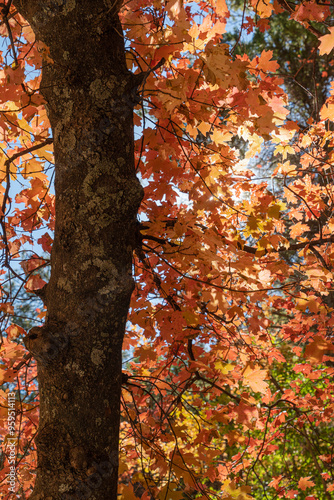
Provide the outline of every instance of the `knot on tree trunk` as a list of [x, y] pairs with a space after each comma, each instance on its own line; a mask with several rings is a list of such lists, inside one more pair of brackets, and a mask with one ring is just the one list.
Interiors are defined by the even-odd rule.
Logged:
[[68, 336], [64, 335], [59, 329], [59, 326], [55, 325], [44, 325], [41, 327], [35, 327], [31, 328], [27, 336], [25, 337], [24, 342], [25, 346], [35, 359], [44, 365], [54, 362], [60, 354], [66, 348], [69, 341]]

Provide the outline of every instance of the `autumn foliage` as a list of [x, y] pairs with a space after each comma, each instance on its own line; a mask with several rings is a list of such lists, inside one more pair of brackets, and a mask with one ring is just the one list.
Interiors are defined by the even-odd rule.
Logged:
[[[137, 174], [146, 190], [138, 224], [138, 243], [133, 259], [135, 284], [124, 345], [124, 376], [120, 452], [120, 498], [142, 500], [299, 498], [307, 500], [330, 499], [334, 490], [333, 457], [334, 362], [333, 358], [334, 298], [333, 277], [334, 255], [334, 191], [333, 150], [334, 82], [327, 85], [325, 102], [317, 101], [317, 85], [307, 90], [314, 95], [314, 112], [304, 125], [292, 118], [285, 82], [286, 69], [280, 67], [266, 47], [255, 57], [237, 53], [238, 39], [233, 45], [226, 36], [231, 9], [224, 0], [198, 1], [160, 1], [133, 0], [123, 6], [120, 15], [126, 40], [128, 69], [135, 73], [146, 72], [136, 96], [135, 127]], [[0, 77], [0, 150], [1, 314], [2, 335], [1, 358], [1, 433], [3, 437], [1, 481], [7, 498], [8, 452], [7, 393], [16, 391], [17, 483], [19, 497], [28, 498], [33, 486], [36, 463], [34, 440], [38, 424], [38, 394], [35, 360], [28, 357], [22, 341], [27, 329], [43, 320], [46, 311], [36, 298], [29, 313], [33, 320], [21, 320], [24, 303], [45, 285], [55, 219], [55, 198], [52, 187], [52, 138], [40, 90], [42, 65], [51, 63], [47, 47], [38, 44], [28, 23], [11, 7], [0, 27], [3, 40]], [[289, 23], [298, 23], [314, 38], [311, 60], [300, 60], [300, 68], [325, 56], [328, 66], [333, 65], [332, 50], [334, 46], [333, 7], [329, 0], [296, 2], [252, 0], [241, 9], [240, 35], [270, 31], [274, 17], [285, 13]], [[267, 146], [271, 150], [271, 166], [263, 177], [258, 165]]]

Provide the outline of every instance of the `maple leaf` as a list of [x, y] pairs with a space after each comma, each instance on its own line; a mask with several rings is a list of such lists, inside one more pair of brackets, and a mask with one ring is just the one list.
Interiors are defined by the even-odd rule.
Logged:
[[255, 57], [251, 63], [251, 65], [256, 64], [258, 69], [262, 71], [264, 73], [271, 72], [275, 72], [279, 69], [279, 65], [277, 61], [271, 60], [273, 56], [273, 51], [271, 50], [267, 51], [263, 50], [260, 56]]
[[25, 273], [28, 274], [35, 270], [36, 269], [43, 266], [45, 264], [45, 260], [36, 256], [34, 256], [27, 260], [20, 263], [22, 264], [20, 264]]
[[42, 279], [39, 275], [35, 274], [30, 277], [25, 285], [26, 290], [32, 292], [35, 290], [41, 289], [42, 288], [46, 285], [46, 281]]
[[286, 495], [286, 498], [293, 499], [295, 499], [298, 494], [298, 490], [290, 490], [288, 491], [287, 491], [285, 495]]
[[254, 428], [255, 422], [258, 417], [258, 412], [257, 408], [248, 404], [243, 400], [242, 399], [236, 409], [237, 415], [237, 422], [241, 423], [246, 427], [250, 429]]
[[334, 46], [334, 27], [330, 28], [329, 29], [330, 33], [323, 36], [319, 38], [320, 42], [319, 49], [319, 53], [320, 55], [329, 54], [332, 50]]
[[325, 5], [318, 5], [315, 0], [311, 0], [306, 3], [302, 2], [301, 4], [296, 6], [295, 12], [291, 15], [291, 19], [295, 19], [297, 21], [301, 22], [306, 20], [312, 20], [320, 22], [324, 21], [330, 14], [329, 6]]
[[261, 367], [252, 363], [248, 363], [242, 373], [246, 384], [254, 391], [264, 394], [267, 390], [269, 386], [265, 380], [268, 376], [266, 370], [261, 369]]
[[[334, 121], [334, 103], [330, 102], [326, 102], [322, 107], [320, 111], [320, 116], [321, 120], [325, 120], [330, 119], [328, 120]], [[333, 38], [333, 43], [334, 41], [334, 36]]]
[[269, 0], [250, 0], [250, 3], [257, 14], [261, 17], [265, 18], [270, 16], [272, 12], [273, 8], [273, 6], [270, 2]]
[[298, 487], [303, 491], [307, 490], [306, 489], [311, 487], [315, 485], [316, 484], [312, 481], [310, 481], [311, 476], [307, 476], [309, 477], [301, 477], [298, 482]]
[[324, 339], [321, 335], [316, 335], [313, 337], [313, 341], [308, 344], [305, 349], [304, 356], [306, 359], [312, 363], [321, 363], [323, 359], [324, 354], [329, 350], [333, 350], [334, 347], [332, 343]]
[[180, 14], [181, 10], [183, 6], [183, 0], [169, 0], [167, 3], [167, 9], [171, 15], [172, 18], [177, 18]]
[[224, 17], [228, 17], [230, 15], [225, 0], [214, 0], [217, 14], [220, 16]]
[[214, 364], [216, 370], [220, 371], [223, 375], [227, 375], [228, 373], [234, 369], [234, 365], [233, 365], [229, 363], [223, 363], [222, 361], [218, 361]]
[[42, 245], [43, 250], [46, 252], [51, 253], [52, 244], [53, 240], [49, 234], [47, 233], [46, 233], [40, 237], [37, 241], [38, 243]]
[[282, 156], [283, 160], [285, 160], [286, 159], [288, 154], [294, 154], [295, 152], [293, 148], [291, 146], [282, 144], [276, 147], [274, 153], [275, 155], [280, 153]]
[[14, 313], [14, 309], [12, 304], [10, 303], [0, 303], [0, 311], [4, 312], [5, 314], [9, 314], [13, 315]]
[[15, 324], [11, 324], [6, 330], [7, 334], [8, 334], [9, 338], [14, 339], [18, 338], [19, 336], [27, 334], [26, 333], [26, 331], [20, 326]]
[[136, 500], [138, 497], [135, 495], [134, 490], [132, 485], [131, 484], [129, 485], [122, 485], [120, 489], [120, 498], [126, 500], [124, 499], [132, 500]]

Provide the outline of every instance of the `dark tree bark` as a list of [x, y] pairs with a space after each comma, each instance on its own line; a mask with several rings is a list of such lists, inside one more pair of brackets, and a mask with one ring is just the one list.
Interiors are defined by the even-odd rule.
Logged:
[[48, 313], [45, 326], [31, 329], [25, 344], [37, 360], [40, 395], [40, 425], [37, 439], [38, 461], [37, 479], [31, 500], [81, 498], [117, 500], [117, 465], [120, 413], [121, 369], [121, 350], [130, 298], [133, 290], [132, 267], [132, 251], [135, 244], [136, 215], [142, 196], [142, 189], [135, 175], [133, 144], [132, 100], [136, 89], [133, 75], [126, 68], [124, 43], [118, 15], [118, 4], [112, 0], [14, 0], [14, 5], [31, 25], [38, 39], [48, 45], [53, 63], [43, 67], [42, 90], [53, 132], [55, 157], [56, 225], [52, 257], [51, 279], [45, 294]]

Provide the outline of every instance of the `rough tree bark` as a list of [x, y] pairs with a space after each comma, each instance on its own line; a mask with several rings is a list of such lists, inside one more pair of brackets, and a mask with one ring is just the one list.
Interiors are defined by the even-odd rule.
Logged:
[[124, 43], [118, 15], [118, 4], [113, 0], [14, 0], [13, 4], [31, 25], [38, 39], [48, 45], [53, 63], [43, 68], [42, 90], [53, 132], [55, 157], [56, 221], [55, 238], [52, 253], [51, 279], [46, 288], [47, 319], [43, 328], [32, 328], [26, 340], [26, 346], [37, 359], [40, 394], [40, 425], [37, 439], [38, 461], [37, 479], [31, 500], [83, 498], [117, 500], [117, 462], [120, 412], [121, 368], [121, 350], [130, 298], [133, 288], [131, 273], [137, 211], [142, 197], [142, 189], [135, 175], [133, 145], [132, 100], [136, 89], [133, 75], [126, 68]]

